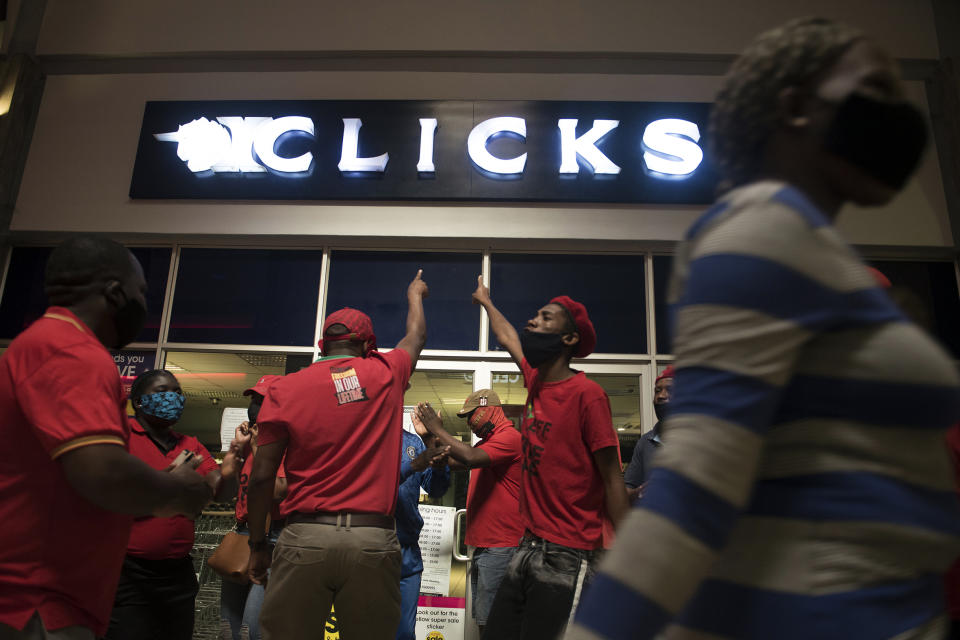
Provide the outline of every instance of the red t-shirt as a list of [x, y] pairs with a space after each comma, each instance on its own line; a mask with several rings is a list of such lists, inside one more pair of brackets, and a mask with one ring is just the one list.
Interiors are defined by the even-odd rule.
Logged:
[[[254, 455], [252, 452], [245, 460], [239, 475], [238, 481], [239, 487], [235, 511], [236, 518], [239, 522], [246, 523], [248, 518], [247, 500], [248, 486], [249, 480], [253, 465]], [[275, 503], [271, 508], [270, 518], [273, 523], [283, 518], [280, 511], [280, 504]], [[277, 471], [276, 478], [285, 478], [285, 459], [281, 459], [280, 465]]]
[[487, 453], [490, 459], [490, 466], [474, 469], [471, 474], [467, 497], [467, 517], [466, 544], [476, 547], [510, 547], [517, 546], [524, 533], [524, 524], [518, 516], [521, 473], [521, 435], [509, 420], [495, 426], [492, 432], [475, 447]]
[[259, 415], [258, 444], [262, 446], [287, 438], [286, 463], [288, 494], [280, 508], [285, 517], [293, 513], [314, 511], [393, 514], [398, 493], [400, 456], [395, 453], [401, 449], [403, 395], [411, 373], [411, 358], [405, 350], [394, 349], [387, 353], [372, 352], [368, 357], [332, 358], [319, 361], [307, 368], [279, 379], [270, 386]]
[[[149, 559], [170, 559], [187, 557], [192, 549], [194, 541], [194, 521], [180, 515], [167, 518], [159, 518], [148, 516], [135, 519], [127, 547], [127, 555]], [[129, 418], [131, 435], [130, 442], [130, 453], [157, 470], [165, 469], [172, 463], [182, 450], [186, 449], [204, 458], [197, 469], [198, 474], [205, 476], [219, 467], [206, 448], [194, 437], [172, 432], [178, 439], [178, 443], [166, 454], [157, 446], [144, 429], [134, 418]]]
[[79, 624], [102, 636], [106, 631], [132, 520], [130, 516], [108, 512], [83, 499], [68, 483], [57, 457], [82, 446], [108, 444], [126, 447], [129, 438], [120, 378], [111, 356], [88, 327], [66, 308], [50, 307], [44, 315], [18, 336], [0, 359], [0, 459], [0, 622], [20, 630], [37, 611], [48, 631]]
[[521, 365], [528, 393], [521, 429], [522, 441], [522, 482], [521, 509], [527, 530], [548, 541], [579, 549], [594, 549], [603, 547], [603, 522], [607, 517], [605, 513], [605, 493], [601, 475], [593, 459], [593, 453], [606, 447], [617, 447], [619, 458], [619, 442], [613, 426], [609, 401], [603, 389], [580, 372], [562, 381], [544, 383], [539, 380], [538, 372], [524, 360]]

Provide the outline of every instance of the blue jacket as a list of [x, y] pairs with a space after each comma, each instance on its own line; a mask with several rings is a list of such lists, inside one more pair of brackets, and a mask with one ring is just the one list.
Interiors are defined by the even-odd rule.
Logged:
[[401, 576], [405, 577], [423, 571], [423, 566], [418, 541], [423, 522], [418, 507], [421, 485], [431, 497], [441, 497], [447, 490], [450, 483], [450, 475], [449, 466], [440, 471], [429, 467], [424, 471], [415, 473], [410, 463], [427, 448], [419, 436], [404, 431], [402, 441], [399, 494], [395, 513], [397, 536], [402, 548], [402, 561]]

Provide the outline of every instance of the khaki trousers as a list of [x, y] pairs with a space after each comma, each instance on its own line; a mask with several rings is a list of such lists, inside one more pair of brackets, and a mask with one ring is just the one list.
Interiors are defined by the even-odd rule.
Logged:
[[17, 630], [5, 624], [0, 624], [0, 640], [94, 640], [94, 634], [91, 629], [80, 626], [72, 626], [52, 631], [46, 629], [39, 615], [35, 613], [22, 630]]
[[261, 637], [265, 640], [315, 640], [323, 635], [323, 629], [333, 604], [342, 640], [393, 640], [400, 618], [400, 579], [401, 557], [400, 546], [394, 531], [375, 527], [350, 527], [311, 523], [295, 523], [286, 526], [280, 536], [273, 554], [272, 565], [260, 618]]

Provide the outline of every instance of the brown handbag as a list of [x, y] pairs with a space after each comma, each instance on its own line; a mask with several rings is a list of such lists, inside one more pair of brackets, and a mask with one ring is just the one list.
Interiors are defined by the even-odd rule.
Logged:
[[250, 556], [250, 549], [248, 544], [249, 536], [240, 534], [234, 531], [229, 531], [223, 538], [218, 546], [207, 560], [208, 566], [225, 580], [240, 584], [247, 584], [249, 580], [247, 572]]

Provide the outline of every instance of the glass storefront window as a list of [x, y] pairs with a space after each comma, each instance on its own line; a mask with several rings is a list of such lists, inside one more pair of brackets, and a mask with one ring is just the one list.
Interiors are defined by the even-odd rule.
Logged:
[[[41, 315], [49, 305], [43, 290], [44, 274], [46, 262], [53, 247], [14, 247], [12, 251], [0, 308], [0, 339], [12, 339]], [[146, 299], [148, 312], [144, 328], [136, 338], [136, 342], [156, 343], [159, 338], [160, 324], [170, 265], [171, 248], [139, 248], [135, 247], [130, 249], [142, 265], [148, 286]]]
[[406, 288], [419, 269], [423, 269], [423, 279], [428, 283], [430, 295], [424, 302], [428, 331], [427, 349], [452, 350], [477, 350], [479, 345], [480, 307], [471, 304], [471, 296], [482, 268], [481, 254], [418, 252], [332, 251], [326, 308], [327, 314], [344, 307], [357, 308], [371, 316], [379, 346], [393, 348], [404, 336], [407, 307]]
[[[586, 306], [597, 333], [597, 353], [647, 353], [644, 256], [638, 255], [499, 254], [491, 256], [491, 295], [500, 312], [519, 330], [536, 314], [537, 310], [555, 296], [568, 295]], [[501, 349], [491, 331], [489, 343], [492, 349]]]
[[312, 346], [315, 333], [322, 259], [322, 250], [200, 249], [185, 248], [181, 251], [168, 338], [170, 342], [304, 346]]
[[668, 287], [673, 264], [673, 256], [653, 256], [654, 309], [656, 333], [656, 353], [661, 354], [671, 354], [671, 330], [669, 322]]
[[241, 395], [244, 390], [254, 385], [261, 376], [269, 374], [282, 375], [297, 371], [311, 363], [313, 354], [183, 352], [167, 352], [164, 368], [176, 376], [187, 399], [182, 417], [175, 427], [177, 431], [197, 437], [212, 453], [222, 451], [220, 428], [225, 408], [245, 409], [249, 406], [249, 397]]

